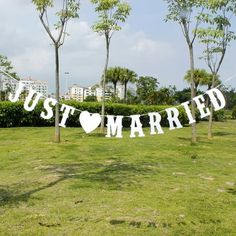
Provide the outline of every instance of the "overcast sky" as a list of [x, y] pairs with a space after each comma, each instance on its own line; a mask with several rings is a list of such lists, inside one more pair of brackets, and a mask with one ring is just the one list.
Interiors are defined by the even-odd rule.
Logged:
[[[111, 55], [110, 66], [122, 66], [127, 67], [135, 71], [141, 76], [150, 76], [157, 77], [162, 86], [175, 85], [180, 89], [188, 85], [182, 80], [185, 73], [189, 66], [187, 48], [180, 29], [178, 25], [174, 23], [165, 23], [166, 5], [162, 0], [148, 0], [148, 5], [146, 0], [131, 0], [127, 1], [132, 5], [132, 11], [130, 16], [124, 25], [122, 31], [115, 33], [111, 43]], [[33, 5], [30, 0], [0, 0], [0, 30], [1, 34], [0, 43], [0, 53], [7, 56], [11, 61], [17, 73], [23, 78], [31, 76], [33, 79], [46, 80], [49, 82], [49, 90], [54, 92], [54, 54], [53, 47], [49, 38], [42, 26], [39, 20], [38, 15]], [[105, 61], [105, 44], [103, 38], [92, 32], [91, 25], [96, 19], [93, 6], [89, 5], [89, 0], [81, 0], [80, 19], [69, 22], [68, 32], [70, 35], [63, 46], [60, 50], [61, 66], [61, 82], [62, 92], [64, 92], [66, 83], [66, 76], [68, 76], [69, 86], [75, 83], [83, 86], [89, 86], [99, 82]], [[231, 76], [236, 75], [236, 62], [235, 58], [236, 48], [236, 42], [233, 42], [228, 52], [220, 73], [222, 81]], [[201, 55], [201, 49], [198, 45], [195, 49], [197, 67], [206, 68], [205, 64], [198, 59]], [[236, 88], [236, 77], [226, 84]], [[64, 74], [69, 71], [69, 75]]]

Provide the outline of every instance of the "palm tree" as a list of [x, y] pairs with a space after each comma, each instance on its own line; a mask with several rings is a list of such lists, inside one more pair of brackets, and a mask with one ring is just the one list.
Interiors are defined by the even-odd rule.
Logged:
[[[207, 85], [209, 80], [213, 79], [212, 78], [212, 75], [205, 70], [203, 69], [195, 69], [194, 72], [194, 77], [195, 91], [196, 93], [199, 86], [200, 85]], [[192, 71], [188, 70], [184, 78], [184, 80], [185, 80], [189, 83], [191, 83], [191, 72]]]
[[[212, 87], [213, 76], [210, 72], [209, 74], [205, 69], [195, 69], [194, 72], [194, 78], [195, 88], [196, 92], [198, 88], [200, 86], [208, 86], [208, 90], [210, 90]], [[184, 80], [186, 80], [189, 84], [191, 81], [191, 72], [189, 69], [186, 74], [184, 78]], [[219, 85], [221, 82], [219, 79], [219, 75], [216, 80], [215, 85]]]
[[[209, 76], [203, 79], [201, 85], [204, 86], [204, 85], [207, 86], [207, 90], [213, 89], [212, 88], [213, 74], [209, 74]], [[215, 80], [214, 85], [217, 86], [220, 84], [221, 84], [221, 79], [220, 81], [219, 76], [218, 74], [216, 79], [215, 77]]]
[[137, 80], [137, 74], [133, 71], [126, 68], [123, 68], [123, 72], [121, 78], [121, 82], [124, 86], [124, 99], [126, 102], [127, 98], [127, 87], [128, 83], [135, 83]]
[[[202, 69], [195, 69], [194, 72], [195, 93], [196, 92], [195, 94], [197, 94], [197, 90], [199, 86], [207, 86], [207, 90], [210, 90], [212, 87], [213, 75], [212, 73], [208, 73], [206, 70]], [[189, 83], [191, 82], [191, 71], [189, 70], [185, 76], [184, 79], [185, 80]], [[221, 82], [219, 78], [219, 76], [216, 76], [218, 77], [214, 79], [215, 81], [214, 85], [216, 86], [220, 84]], [[207, 97], [206, 104], [206, 106], [208, 106], [210, 101], [209, 102], [209, 97]]]
[[107, 76], [106, 81], [108, 84], [109, 82], [113, 84], [114, 88], [114, 96], [116, 96], [117, 84], [121, 79], [120, 80], [122, 69], [123, 68], [117, 67], [110, 67], [109, 69], [108, 67], [106, 78]]

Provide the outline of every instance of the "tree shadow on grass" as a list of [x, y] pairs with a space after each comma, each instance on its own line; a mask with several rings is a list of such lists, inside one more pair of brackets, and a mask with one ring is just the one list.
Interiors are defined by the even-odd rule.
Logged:
[[[197, 139], [197, 143], [193, 145], [200, 144], [208, 144], [212, 145], [212, 142], [206, 139], [199, 137]], [[191, 138], [182, 137], [178, 137], [179, 140], [190, 143], [191, 145]]]
[[140, 187], [141, 183], [140, 181], [142, 178], [151, 176], [159, 173], [158, 166], [153, 166], [156, 167], [151, 169], [146, 165], [144, 165], [140, 162], [135, 164], [131, 163], [120, 162], [120, 161], [109, 160], [105, 163], [85, 163], [77, 164], [79, 163], [61, 164], [53, 165], [42, 167], [41, 171], [46, 175], [52, 174], [58, 178], [42, 186], [42, 184], [38, 182], [36, 183], [36, 187], [30, 190], [24, 191], [25, 186], [21, 183], [12, 185], [4, 186], [0, 186], [0, 206], [9, 205], [17, 205], [21, 202], [27, 202], [29, 199], [35, 197], [31, 195], [44, 190], [54, 186], [65, 180], [69, 179], [78, 180], [78, 183], [73, 181], [77, 188], [83, 187], [83, 182], [87, 183], [87, 187], [95, 188], [96, 183], [98, 189], [120, 190], [124, 188], [135, 187]]
[[19, 187], [23, 185], [19, 184], [15, 184], [11, 186], [0, 186], [0, 206], [9, 205], [17, 205], [21, 202], [27, 202], [31, 196], [33, 194], [43, 190], [51, 187], [64, 180], [66, 178], [61, 177], [55, 181], [53, 181], [43, 186], [27, 191], [23, 193], [19, 193]]
[[230, 132], [225, 132], [221, 131], [223, 132], [215, 132], [214, 131], [213, 136], [235, 136], [236, 134], [236, 133]]
[[232, 194], [235, 195], [236, 195], [236, 188], [229, 188], [228, 187], [227, 192]]
[[[150, 169], [146, 163], [145, 164], [140, 162], [135, 164], [122, 162], [112, 159], [107, 161], [105, 164], [97, 163], [89, 163], [73, 164], [53, 165], [46, 169], [48, 172], [55, 173], [66, 178], [72, 178], [78, 180], [83, 180], [92, 186], [96, 183], [101, 185], [104, 188], [115, 190], [121, 190], [121, 189], [129, 186], [133, 186], [135, 187], [140, 186], [140, 177], [143, 178], [143, 177], [152, 175], [155, 173], [157, 175], [159, 166], [155, 166], [156, 170]], [[80, 186], [78, 183], [78, 188]]]

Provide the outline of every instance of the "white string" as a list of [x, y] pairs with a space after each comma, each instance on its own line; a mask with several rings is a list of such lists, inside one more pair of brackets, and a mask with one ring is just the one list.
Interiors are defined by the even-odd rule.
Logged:
[[[228, 78], [215, 87], [216, 88], [221, 87], [221, 86], [235, 78], [236, 78], [236, 74], [234, 75], [233, 75]], [[14, 80], [18, 83], [20, 82], [20, 81], [16, 79], [11, 75], [8, 73], [4, 71], [0, 68], [0, 72], [2, 72], [4, 74], [8, 77], [9, 77]], [[148, 115], [147, 113], [145, 114], [138, 115], [141, 117], [149, 116]], [[73, 108], [77, 111], [81, 113], [82, 112], [84, 111], [76, 108]], [[160, 113], [167, 111], [165, 110], [167, 109], [164, 109], [156, 112]], [[175, 108], [182, 107], [181, 103], [180, 105], [172, 106]], [[131, 118], [131, 115], [127, 116], [122, 116], [125, 118]], [[186, 102], [191, 102], [194, 100], [190, 99], [190, 100]], [[202, 94], [203, 96], [207, 94], [206, 92]], [[47, 98], [47, 97], [42, 94], [42, 97]], [[90, 113], [91, 115], [95, 113]], [[61, 103], [58, 104], [62, 105]], [[26, 87], [26, 85], [23, 86]], [[107, 116], [106, 114], [105, 116]]]
[[[231, 81], [232, 79], [236, 78], [236, 74], [232, 76], [231, 76], [227, 79], [225, 80], [217, 86], [215, 88], [221, 87], [222, 86], [227, 82]], [[179, 105], [173, 106], [172, 107], [174, 108], [178, 108], [183, 106], [180, 104]], [[161, 113], [166, 112], [166, 109], [158, 111], [157, 112], [161, 114]], [[141, 114], [140, 117], [148, 116], [148, 114]], [[187, 101], [185, 101], [190, 103], [194, 100], [191, 99]], [[207, 92], [206, 92], [202, 94], [201, 95], [203, 96], [207, 94]], [[126, 118], [130, 118], [130, 116], [123, 116]]]

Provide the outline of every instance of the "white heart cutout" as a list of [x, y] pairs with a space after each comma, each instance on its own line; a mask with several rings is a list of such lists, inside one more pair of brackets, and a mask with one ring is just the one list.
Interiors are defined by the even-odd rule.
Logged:
[[80, 122], [80, 123], [82, 127], [86, 133], [90, 133], [96, 129], [100, 124], [101, 122], [101, 118], [100, 114], [97, 113], [91, 114], [87, 111], [83, 111], [83, 113], [82, 111], [79, 118]]

